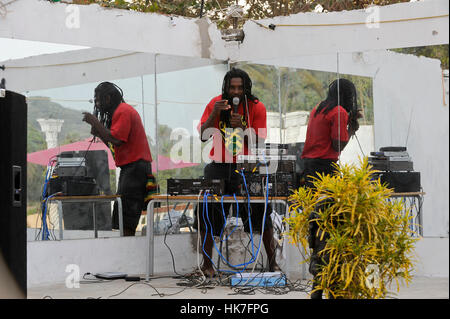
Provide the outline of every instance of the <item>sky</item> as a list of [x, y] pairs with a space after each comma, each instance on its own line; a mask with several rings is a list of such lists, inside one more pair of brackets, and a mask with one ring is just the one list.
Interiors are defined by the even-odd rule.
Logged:
[[12, 39], [0, 38], [0, 61], [3, 61], [11, 59], [17, 59], [36, 55], [53, 53], [87, 48], [86, 47], [58, 44], [43, 42], [37, 42], [33, 41]]

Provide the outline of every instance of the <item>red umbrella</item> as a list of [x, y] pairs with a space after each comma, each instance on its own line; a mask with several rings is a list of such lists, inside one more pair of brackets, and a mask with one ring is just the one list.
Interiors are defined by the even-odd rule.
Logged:
[[[187, 162], [189, 163], [183, 162], [175, 163], [168, 157], [160, 155], [158, 155], [158, 167], [159, 171], [181, 168], [190, 167], [195, 166], [200, 164], [198, 163], [193, 163]], [[156, 173], [156, 164], [154, 160], [153, 159], [152, 167], [152, 171]]]
[[48, 165], [49, 161], [60, 153], [67, 151], [75, 151], [98, 150], [106, 150], [108, 157], [109, 169], [115, 169], [116, 167], [111, 152], [104, 143], [97, 139], [96, 141], [91, 143], [92, 138], [87, 138], [85, 140], [64, 145], [57, 147], [31, 153], [27, 154], [27, 161], [33, 163], [39, 164], [44, 166]]
[[[106, 150], [108, 157], [109, 169], [114, 169], [116, 168], [114, 160], [112, 156], [111, 152], [104, 143], [99, 140], [97, 140], [91, 144], [91, 138], [84, 139], [85, 140], [45, 150], [35, 152], [27, 154], [27, 161], [33, 163], [39, 164], [44, 166], [48, 165], [49, 161], [61, 152], [70, 151], [102, 150]], [[181, 168], [195, 166], [199, 163], [187, 163], [183, 162], [175, 163], [168, 157], [160, 155], [158, 155], [158, 165], [159, 171], [171, 169]], [[156, 173], [156, 164], [153, 160], [152, 171]]]

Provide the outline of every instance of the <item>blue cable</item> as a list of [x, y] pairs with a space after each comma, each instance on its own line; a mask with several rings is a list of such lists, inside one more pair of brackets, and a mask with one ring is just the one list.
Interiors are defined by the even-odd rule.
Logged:
[[47, 209], [47, 200], [56, 195], [47, 196], [47, 190], [49, 181], [51, 178], [51, 170], [52, 166], [50, 161], [48, 164], [45, 178], [43, 190], [42, 195], [42, 208], [43, 212], [42, 229], [43, 233], [42, 234], [42, 240], [49, 240], [49, 235], [50, 235], [46, 221]]
[[[49, 240], [49, 235], [50, 235], [46, 221], [46, 217], [48, 204], [48, 199], [52, 198], [53, 197], [57, 195], [55, 194], [52, 195], [45, 198], [43, 205], [44, 212], [43, 217], [44, 222], [43, 223], [43, 229], [42, 240]], [[45, 234], [45, 239], [44, 237]]]
[[[222, 255], [216, 244], [214, 240], [213, 239], [213, 243], [215, 248], [218, 253], [219, 257], [231, 267], [234, 268], [241, 266], [245, 266], [244, 269], [240, 270], [241, 271], [225, 270], [219, 269], [219, 271], [226, 272], [236, 273], [240, 273], [245, 270], [247, 265], [253, 262], [254, 256], [253, 256], [252, 260], [246, 263], [235, 265], [230, 264], [228, 260]], [[213, 232], [213, 228], [211, 224], [211, 222], [209, 218], [209, 213], [207, 203], [207, 198], [212, 195], [208, 194], [206, 194], [205, 193], [203, 203], [204, 201], [203, 212], [203, 216], [205, 223], [206, 230], [205, 231], [207, 234], [208, 230], [208, 224], [206, 223], [204, 214], [205, 210], [205, 205], [206, 207], [206, 218], [211, 227], [210, 230], [211, 238], [213, 238], [214, 237]], [[216, 268], [218, 268], [217, 267], [212, 259], [206, 252], [204, 249], [204, 247], [206, 240], [206, 236], [205, 236], [202, 247], [204, 253]], [[234, 193], [234, 196], [237, 202], [237, 200]], [[224, 200], [223, 199], [224, 195], [222, 198], [222, 202]]]
[[[219, 257], [231, 267], [234, 268], [244, 266], [242, 270], [238, 271], [228, 270], [219, 270], [219, 271], [235, 273], [235, 274], [243, 272], [247, 266], [255, 261], [261, 247], [261, 239], [258, 247], [256, 255], [254, 251], [253, 234], [251, 219], [250, 208], [250, 197], [244, 173], [241, 170], [240, 174], [242, 175], [247, 194], [248, 200], [248, 211], [250, 234], [251, 238], [252, 250], [252, 255], [251, 259], [247, 262], [241, 264], [235, 265], [230, 264], [228, 260], [222, 255], [215, 242], [213, 239], [213, 228], [209, 216], [207, 198], [212, 195], [205, 193], [203, 200], [203, 207], [202, 214], [206, 229], [204, 233], [208, 232], [208, 223], [209, 223], [211, 227], [210, 231], [213, 242], [215, 248], [218, 253]], [[265, 208], [265, 213], [263, 217], [263, 228], [265, 223], [266, 213], [268, 205], [268, 181], [269, 177], [267, 165], [266, 164], [266, 185]], [[210, 256], [206, 252], [204, 248], [206, 241], [206, 235], [203, 241], [202, 249], [204, 253], [216, 268], [217, 268], [214, 262]], [[226, 222], [223, 204], [223, 197], [232, 197], [229, 195], [223, 195], [221, 199], [222, 211], [223, 216], [225, 220], [225, 224], [226, 226]], [[226, 241], [237, 226], [237, 222], [236, 225], [232, 232], [227, 236]], [[207, 224], [205, 220], [205, 209], [206, 211], [206, 216], [208, 221]], [[233, 195], [236, 201], [238, 208], [238, 202], [234, 193]], [[220, 238], [221, 238], [224, 230], [225, 226], [222, 229]], [[264, 161], [267, 164], [267, 163], [263, 153]], [[237, 217], [238, 219], [238, 212]]]
[[[262, 225], [262, 229], [264, 228], [267, 210], [268, 204], [268, 192], [269, 194], [268, 183], [269, 175], [268, 171], [267, 162], [265, 159], [264, 153], [263, 152], [263, 157], [266, 168], [266, 186], [265, 207], [265, 213], [263, 217]], [[249, 211], [249, 222], [251, 239], [253, 239], [252, 231], [251, 217], [250, 210]], [[249, 195], [246, 182], [244, 173], [241, 170], [241, 174], [243, 178], [247, 193], [247, 194], [249, 198]], [[253, 247], [253, 240], [252, 241], [252, 262], [256, 260], [254, 256]], [[256, 257], [259, 253], [259, 251], [261, 247], [261, 239], [258, 246], [257, 254]], [[263, 232], [261, 232], [261, 236], [263, 236]], [[249, 200], [250, 202], [250, 197]]]
[[[209, 233], [208, 232], [208, 225], [205, 220], [205, 214], [204, 216], [205, 210], [205, 206], [206, 208], [206, 215], [209, 225], [210, 223], [211, 228], [210, 233], [211, 233], [211, 237], [215, 246], [217, 251], [217, 248], [214, 240], [213, 237], [213, 228], [209, 219], [208, 205], [207, 200], [210, 195], [211, 194], [205, 193], [203, 200], [203, 210], [202, 214], [206, 229], [205, 234]], [[212, 259], [206, 252], [204, 248], [206, 240], [206, 235], [203, 241], [202, 249], [204, 253], [208, 258], [216, 269], [218, 268]], [[235, 271], [221, 270], [218, 271], [231, 272], [236, 273]]]
[[[207, 235], [208, 229], [208, 224], [206, 223], [204, 214], [205, 210], [205, 205], [206, 207], [206, 215], [209, 225], [210, 223], [211, 229], [210, 231], [212, 240], [217, 251], [217, 248], [214, 240], [213, 237], [213, 228], [210, 221], [209, 216], [208, 208], [207, 204], [207, 200], [209, 196], [212, 196], [210, 194], [206, 193], [204, 196], [203, 203], [204, 201], [203, 210], [203, 218], [205, 222], [205, 226], [206, 228], [205, 232]], [[206, 234], [205, 236], [202, 247], [204, 253], [208, 258], [211, 262], [216, 269], [217, 267], [212, 259], [206, 252], [204, 248], [204, 247], [206, 240]], [[229, 272], [233, 272], [235, 271], [231, 271]], [[227, 271], [228, 270], [223, 270], [225, 271]], [[222, 270], [218, 270], [221, 271], [223, 271]]]

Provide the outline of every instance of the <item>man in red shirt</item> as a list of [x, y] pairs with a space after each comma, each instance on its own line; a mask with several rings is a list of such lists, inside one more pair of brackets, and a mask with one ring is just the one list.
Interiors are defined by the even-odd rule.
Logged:
[[[138, 112], [124, 101], [122, 90], [114, 84], [109, 82], [101, 82], [95, 90], [95, 115], [85, 112], [82, 120], [91, 125], [91, 133], [101, 139], [113, 152], [116, 166], [121, 167], [117, 193], [121, 195], [123, 214], [124, 236], [134, 236], [144, 204], [144, 198], [146, 193], [147, 175], [151, 173], [151, 165], [152, 157], [143, 125]], [[118, 229], [118, 220], [117, 207], [115, 203], [113, 214], [113, 229]]]
[[362, 116], [357, 109], [356, 92], [355, 86], [351, 81], [344, 79], [339, 79], [334, 81], [330, 84], [327, 98], [319, 104], [311, 111], [308, 123], [306, 139], [301, 157], [303, 160], [305, 169], [303, 175], [306, 179], [306, 186], [313, 188], [311, 176], [317, 177], [317, 173], [322, 173], [331, 174], [334, 170], [333, 163], [337, 163], [339, 155], [349, 141], [349, 138], [355, 134], [359, 127], [358, 120]]
[[[238, 186], [242, 177], [236, 172], [236, 159], [238, 155], [249, 155], [249, 145], [258, 145], [263, 144], [267, 134], [266, 123], [266, 107], [251, 92], [252, 83], [247, 73], [239, 69], [233, 68], [225, 75], [222, 90], [222, 94], [212, 99], [206, 107], [198, 127], [202, 141], [205, 142], [213, 136], [213, 146], [209, 155], [212, 161], [204, 170], [204, 178], [209, 179], [224, 179], [226, 187], [225, 193], [229, 195], [238, 194]], [[211, 278], [214, 274], [213, 264], [211, 260], [212, 254], [213, 239], [211, 233], [215, 236], [220, 236], [225, 223], [221, 204], [208, 204], [208, 216], [204, 219], [203, 212], [203, 205], [200, 206], [200, 234], [204, 244], [202, 272]], [[269, 262], [269, 271], [280, 271], [275, 259], [275, 253], [276, 243], [273, 236], [273, 226], [270, 216], [272, 209], [267, 207], [263, 235], [263, 240]], [[264, 204], [251, 204], [251, 230], [261, 233], [264, 209]], [[246, 203], [239, 206], [239, 215], [244, 223], [244, 231], [250, 232], [249, 212]], [[224, 212], [227, 216], [230, 205], [224, 204]], [[198, 220], [196, 216], [194, 224], [197, 229]], [[233, 99], [237, 102], [233, 104]]]
[[[301, 157], [304, 163], [304, 170], [303, 175], [306, 181], [305, 186], [310, 188], [314, 188], [312, 177], [318, 178], [317, 173], [329, 175], [333, 173], [340, 154], [348, 142], [350, 137], [354, 135], [359, 128], [358, 119], [362, 116], [357, 108], [357, 98], [355, 86], [351, 81], [344, 79], [339, 79], [334, 81], [330, 84], [327, 98], [319, 104], [311, 111], [308, 123], [307, 132], [305, 143]], [[316, 236], [318, 230], [318, 226], [315, 222], [311, 222], [309, 226], [309, 246], [313, 249], [309, 269], [310, 273], [314, 275], [313, 288], [315, 288], [319, 271], [319, 266], [326, 264], [327, 256], [323, 256], [319, 257], [319, 252], [325, 248], [328, 235], [326, 232], [321, 241], [320, 236]], [[317, 290], [310, 295], [312, 299], [322, 299], [322, 290]], [[319, 216], [315, 213], [311, 213], [308, 219], [313, 220]]]

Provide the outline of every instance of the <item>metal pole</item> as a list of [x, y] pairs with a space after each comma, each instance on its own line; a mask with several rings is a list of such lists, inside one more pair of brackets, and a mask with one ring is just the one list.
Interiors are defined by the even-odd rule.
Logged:
[[[340, 99], [340, 87], [339, 68], [339, 53], [337, 53], [337, 92], [338, 98], [337, 96], [338, 102], [337, 101], [338, 106], [339, 106], [341, 102]], [[339, 151], [338, 158], [338, 162], [339, 166], [341, 165], [341, 161], [340, 160], [341, 156], [340, 143], [341, 138], [340, 137], [340, 112], [338, 112], [338, 147]]]
[[158, 115], [157, 110], [158, 106], [157, 93], [157, 62], [156, 64], [158, 54], [154, 54], [154, 86], [155, 114], [155, 133], [156, 153], [156, 180], [158, 180], [158, 160], [159, 150], [158, 131]]
[[200, 18], [202, 18], [203, 14], [204, 4], [204, 0], [201, 1], [200, 14]]
[[145, 111], [144, 94], [144, 83], [143, 76], [141, 76], [141, 94], [142, 102], [141, 100], [142, 106], [143, 122], [144, 127], [144, 131], [147, 131], [145, 130], [146, 126], [145, 115]]
[[419, 235], [422, 236], [423, 236], [423, 221], [422, 210], [423, 200], [422, 195], [419, 195], [416, 197], [418, 201], [418, 212], [419, 230]]

